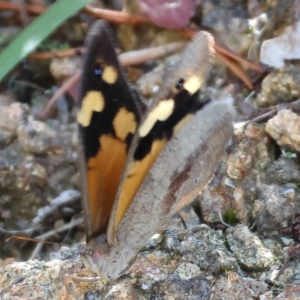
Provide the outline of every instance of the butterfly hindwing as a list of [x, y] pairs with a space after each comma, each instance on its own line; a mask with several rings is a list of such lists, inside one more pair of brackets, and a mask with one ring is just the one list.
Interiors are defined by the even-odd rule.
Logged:
[[129, 156], [124, 175], [121, 183], [116, 201], [115, 208], [112, 213], [108, 230], [108, 241], [111, 245], [117, 229], [126, 211], [133, 200], [140, 186], [151, 168], [157, 157], [177, 131], [187, 122], [192, 118], [195, 113], [206, 105], [208, 101], [201, 102], [199, 99], [199, 91], [209, 74], [214, 60], [214, 44], [212, 36], [206, 32], [199, 32], [187, 47], [178, 61], [170, 67], [166, 75], [166, 79], [162, 84], [159, 91], [153, 100], [152, 104], [142, 120], [129, 152]]
[[84, 157], [81, 168], [86, 177], [86, 186], [83, 204], [87, 222], [87, 240], [106, 232], [107, 225], [109, 217], [127, 157], [128, 150], [132, 139], [138, 127], [140, 116], [135, 102], [121, 71], [114, 48], [111, 41], [110, 30], [106, 23], [101, 20], [93, 24], [86, 42], [86, 52], [81, 83], [80, 104], [80, 109], [77, 116], [80, 132], [80, 136], [83, 147], [82, 151]]
[[232, 122], [234, 113], [227, 103], [218, 103], [212, 102], [197, 112], [191, 121], [182, 126], [181, 130], [173, 137], [159, 155], [146, 177], [120, 223], [116, 232], [113, 245], [105, 256], [90, 265], [95, 272], [107, 278], [117, 278], [121, 276], [135, 258], [137, 253], [149, 240], [154, 234], [164, 229], [170, 217], [180, 209], [192, 201], [197, 194], [201, 191], [213, 175], [224, 149], [233, 132]]

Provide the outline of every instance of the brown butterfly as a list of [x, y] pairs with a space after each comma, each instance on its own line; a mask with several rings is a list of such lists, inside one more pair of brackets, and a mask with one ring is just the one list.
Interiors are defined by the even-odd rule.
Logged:
[[227, 104], [200, 100], [199, 91], [209, 74], [214, 60], [214, 44], [212, 36], [206, 32], [198, 32], [178, 61], [170, 67], [165, 76], [165, 80], [156, 94], [151, 105], [147, 109], [131, 92], [122, 73], [111, 39], [112, 31], [104, 21], [96, 21], [92, 27], [86, 42], [87, 51], [84, 63], [81, 85], [80, 109], [78, 113], [78, 119], [82, 149], [81, 170], [83, 181], [83, 208], [86, 222], [87, 250], [83, 257], [84, 265], [102, 277], [115, 279], [124, 274], [139, 251], [155, 233], [163, 229], [167, 224], [169, 218], [193, 200], [213, 175], [224, 148], [232, 133], [233, 112]]

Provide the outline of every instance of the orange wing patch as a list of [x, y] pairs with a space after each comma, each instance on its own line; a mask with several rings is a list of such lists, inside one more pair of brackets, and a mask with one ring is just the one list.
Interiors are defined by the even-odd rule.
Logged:
[[115, 236], [115, 233], [120, 222], [132, 201], [138, 189], [145, 178], [157, 157], [165, 146], [167, 142], [167, 138], [162, 140], [155, 140], [152, 145], [150, 153], [141, 160], [132, 162], [129, 166], [121, 189], [119, 198], [113, 227], [112, 236]]
[[129, 133], [134, 134], [137, 127], [137, 123], [135, 120], [135, 115], [124, 108], [121, 108], [118, 112], [113, 120], [113, 124], [116, 136], [104, 135], [100, 136], [99, 140], [100, 148], [96, 156], [89, 159], [87, 165], [87, 176], [92, 220], [92, 224], [93, 228], [101, 228], [101, 232], [105, 230], [112, 207], [116, 195], [127, 157], [128, 146], [126, 140]]
[[92, 224], [93, 228], [97, 228], [102, 229], [101, 232], [104, 232], [106, 228], [108, 220], [119, 184], [121, 175], [124, 167], [127, 155], [127, 144], [124, 142], [107, 135], [102, 135], [99, 140], [101, 147], [101, 149], [96, 156], [89, 159], [87, 172], [88, 188], [89, 201], [90, 201]]

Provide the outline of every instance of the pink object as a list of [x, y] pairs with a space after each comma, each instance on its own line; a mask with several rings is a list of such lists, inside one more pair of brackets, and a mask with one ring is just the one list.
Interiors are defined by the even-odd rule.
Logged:
[[137, 0], [141, 10], [156, 24], [163, 27], [170, 28], [181, 28], [187, 25], [189, 20], [193, 15], [195, 11], [195, 4], [193, 0]]

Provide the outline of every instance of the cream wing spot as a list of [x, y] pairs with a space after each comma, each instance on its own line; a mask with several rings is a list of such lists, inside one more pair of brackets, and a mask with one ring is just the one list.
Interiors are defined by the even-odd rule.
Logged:
[[202, 82], [201, 78], [195, 75], [191, 77], [183, 84], [184, 89], [186, 89], [191, 95], [198, 91], [201, 87], [203, 82]]
[[175, 105], [175, 103], [173, 99], [167, 99], [169, 100], [164, 100], [160, 101], [158, 105], [151, 111], [146, 119], [139, 129], [139, 133], [141, 137], [143, 137], [147, 135], [151, 130], [157, 121], [164, 121], [168, 119], [171, 115], [173, 112]]
[[113, 120], [113, 127], [115, 131], [116, 136], [122, 140], [125, 140], [128, 134], [129, 133], [130, 133], [134, 134], [136, 130], [137, 126], [137, 121], [136, 123], [135, 117], [133, 113], [124, 108], [121, 108], [118, 112]]
[[101, 92], [97, 91], [90, 91], [83, 99], [81, 108], [78, 113], [77, 118], [77, 122], [83, 126], [83, 127], [87, 127], [90, 124], [93, 111], [98, 112], [100, 112], [104, 110], [105, 104], [104, 98]]
[[103, 81], [104, 81], [109, 84], [113, 84], [117, 81], [118, 73], [116, 69], [112, 66], [106, 66], [103, 71], [102, 76]]

